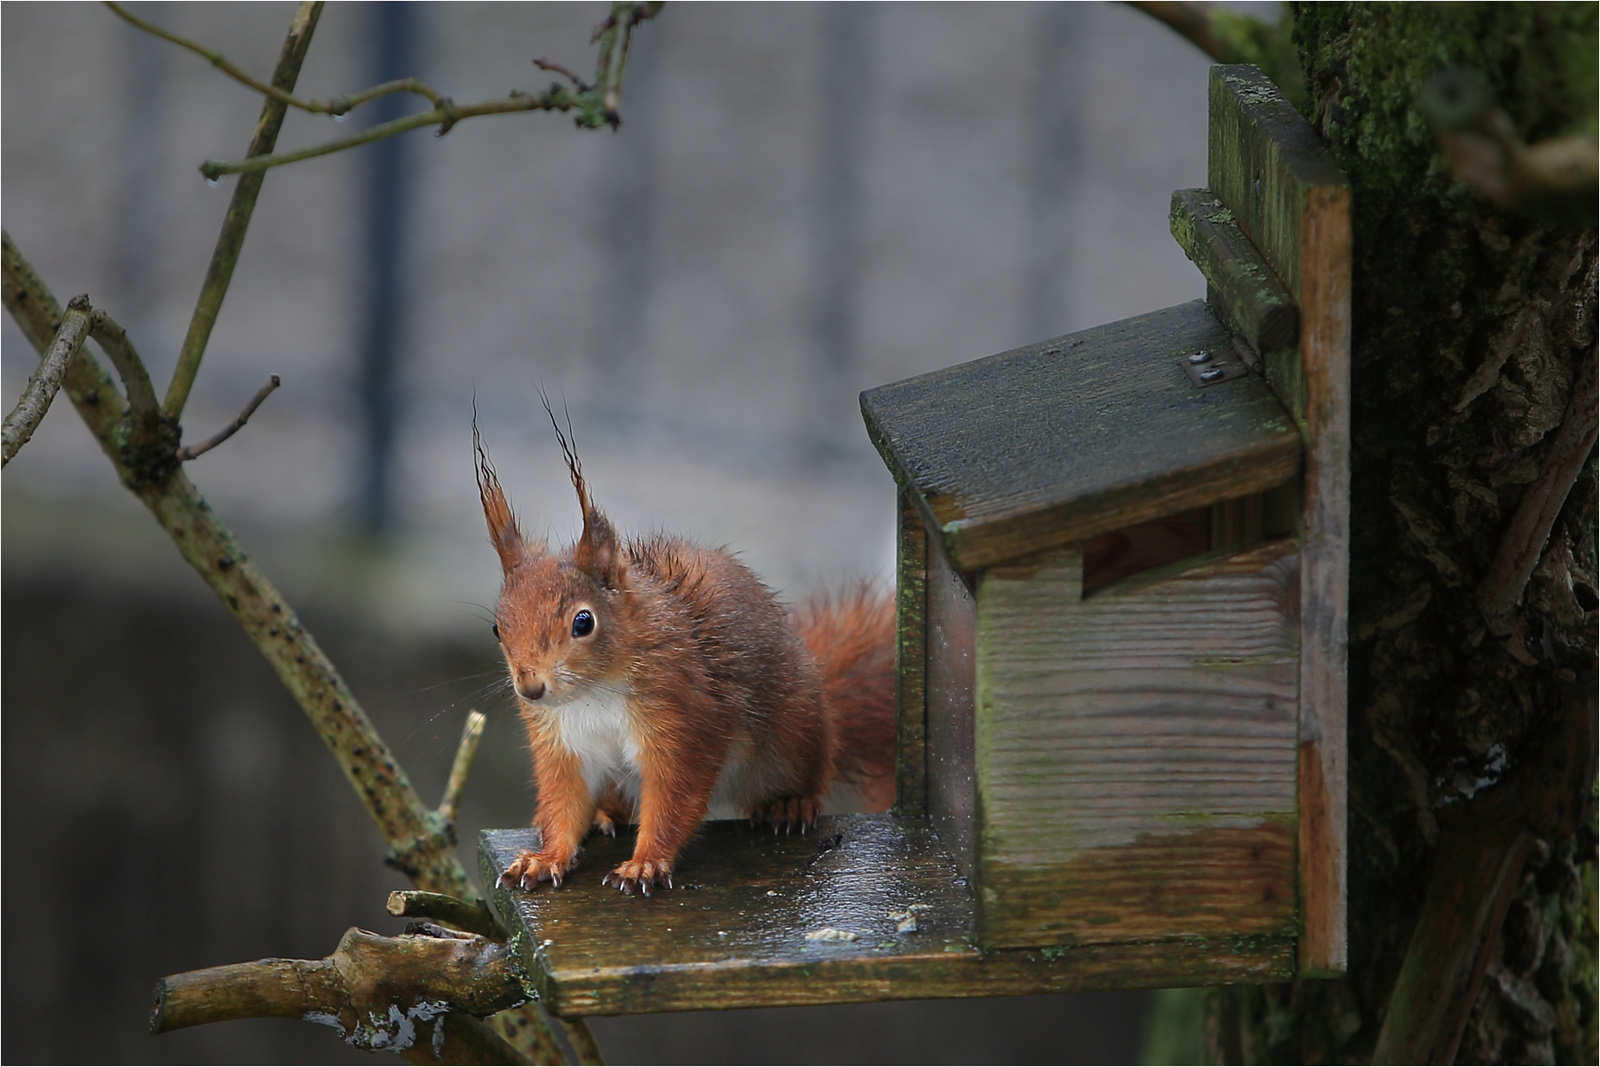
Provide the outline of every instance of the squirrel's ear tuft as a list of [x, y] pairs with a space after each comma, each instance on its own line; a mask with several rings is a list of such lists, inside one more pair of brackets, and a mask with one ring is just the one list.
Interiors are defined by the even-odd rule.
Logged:
[[593, 577], [605, 588], [614, 590], [624, 587], [627, 567], [617, 534], [607, 519], [594, 505], [583, 476], [568, 415], [566, 433], [561, 428], [548, 397], [541, 388], [539, 394], [557, 436], [584, 519], [584, 532], [573, 550], [574, 563], [583, 571]]
[[598, 581], [603, 588], [617, 591], [625, 586], [627, 565], [619, 538], [607, 518], [591, 505], [585, 512], [583, 533], [573, 550], [573, 562], [583, 571]]
[[530, 549], [523, 537], [482, 443], [474, 416], [473, 433], [477, 485], [491, 541], [502, 563], [503, 572], [510, 573], [517, 565], [538, 552], [537, 548]]

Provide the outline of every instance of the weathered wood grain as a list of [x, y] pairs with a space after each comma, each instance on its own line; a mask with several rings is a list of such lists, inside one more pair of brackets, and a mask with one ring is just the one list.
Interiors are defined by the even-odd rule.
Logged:
[[[1321, 766], [1320, 776], [1302, 775], [1301, 855], [1313, 859], [1301, 872], [1303, 932], [1300, 948], [1301, 969], [1308, 975], [1335, 975], [1347, 969], [1347, 663], [1350, 494], [1350, 206], [1347, 189], [1315, 189], [1306, 212], [1302, 351], [1305, 358], [1306, 416], [1312, 440], [1306, 458], [1304, 510], [1303, 643], [1314, 652], [1302, 659], [1300, 736], [1307, 758]], [[1309, 788], [1321, 789], [1317, 802], [1305, 795]]]
[[1018, 566], [990, 568], [978, 586], [976, 752], [980, 928], [985, 947], [1241, 933], [1293, 933], [1295, 920], [1293, 823], [1296, 809], [1296, 701], [1299, 676], [1299, 576], [1295, 542], [1287, 539], [1140, 574], [1083, 597], [1081, 551], [1074, 546]]
[[1231, 211], [1210, 190], [1192, 189], [1174, 191], [1168, 220], [1173, 236], [1206, 278], [1213, 295], [1210, 305], [1243, 334], [1258, 353], [1293, 348], [1298, 340], [1298, 314], [1292, 297], [1237, 223]]
[[1105, 944], [1149, 938], [1154, 930], [1164, 937], [1286, 936], [1295, 932], [1295, 820], [1292, 814], [1266, 817], [1197, 819], [1194, 828], [1142, 835], [1130, 844], [1082, 851], [1064, 865], [1037, 865], [997, 862], [985, 864], [982, 892], [1002, 905], [984, 909], [983, 944], [999, 939], [1077, 944]]
[[976, 605], [969, 578], [954, 570], [942, 547], [930, 538], [927, 571], [927, 739], [926, 754], [928, 813], [964, 877], [973, 874], [975, 818], [974, 759], [974, 706]]
[[1209, 138], [1208, 189], [1221, 200], [1305, 314], [1304, 272], [1305, 214], [1312, 189], [1348, 187], [1348, 182], [1305, 119], [1258, 68], [1251, 65], [1219, 65], [1211, 68], [1209, 92]]
[[1300, 438], [1293, 421], [1261, 380], [1251, 376], [1198, 390], [1178, 362], [1199, 349], [1226, 349], [1232, 336], [1200, 301], [1196, 301], [869, 390], [861, 398], [870, 436], [958, 570], [969, 572], [1166, 515], [1271, 488], [1292, 479], [1300, 470]]
[[927, 814], [926, 713], [926, 683], [928, 538], [919, 515], [903, 493], [898, 496], [896, 612], [897, 731], [896, 814], [913, 816]]
[[[599, 873], [627, 856], [628, 841], [592, 840], [581, 866], [560, 890], [494, 890], [495, 904], [516, 933], [514, 942], [546, 1008], [564, 1017], [944, 997], [960, 997], [1282, 980], [1294, 972], [1293, 941], [1283, 937], [1243, 937], [979, 952], [973, 936], [974, 899], [926, 820], [879, 816], [824, 818], [810, 835], [779, 837], [735, 823], [710, 823], [684, 854], [677, 887], [649, 898], [628, 897], [599, 884]], [[491, 886], [519, 849], [533, 844], [533, 830], [487, 831], [479, 843], [483, 877]], [[855, 941], [807, 940], [805, 934], [828, 928], [857, 934]], [[895, 916], [915, 917], [917, 929], [899, 929], [906, 921]]]
[[1348, 622], [1351, 225], [1349, 185], [1310, 127], [1258, 69], [1248, 66], [1213, 67], [1210, 89], [1210, 158], [1207, 181], [1294, 297], [1300, 309], [1300, 380], [1274, 383], [1303, 426], [1308, 441], [1303, 488], [1303, 598], [1300, 730], [1302, 749], [1300, 851], [1300, 886], [1303, 923], [1300, 963], [1305, 975], [1341, 974], [1347, 966], [1346, 863], [1346, 651]]

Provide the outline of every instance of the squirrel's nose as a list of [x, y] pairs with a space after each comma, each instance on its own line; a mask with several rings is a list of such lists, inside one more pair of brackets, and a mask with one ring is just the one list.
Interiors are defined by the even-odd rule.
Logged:
[[547, 690], [543, 681], [530, 674], [518, 677], [515, 687], [519, 695], [528, 700], [533, 701], [539, 701]]

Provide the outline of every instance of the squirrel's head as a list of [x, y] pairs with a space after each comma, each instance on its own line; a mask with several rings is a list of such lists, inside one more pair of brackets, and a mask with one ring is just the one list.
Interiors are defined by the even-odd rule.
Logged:
[[565, 553], [551, 553], [543, 542], [532, 542], [523, 536], [473, 423], [477, 480], [490, 538], [503, 566], [504, 582], [496, 609], [494, 631], [505, 655], [513, 686], [523, 701], [558, 706], [596, 682], [603, 684], [620, 669], [622, 645], [618, 631], [618, 609], [628, 581], [626, 553], [614, 528], [591, 500], [571, 438], [556, 424], [556, 431], [584, 517], [583, 535]]

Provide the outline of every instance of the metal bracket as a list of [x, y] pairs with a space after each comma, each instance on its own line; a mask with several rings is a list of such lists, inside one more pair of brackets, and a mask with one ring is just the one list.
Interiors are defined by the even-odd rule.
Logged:
[[1180, 365], [1196, 387], [1203, 388], [1248, 375], [1251, 369], [1239, 352], [1233, 348], [1220, 349], [1203, 349], [1186, 355], [1180, 359]]

